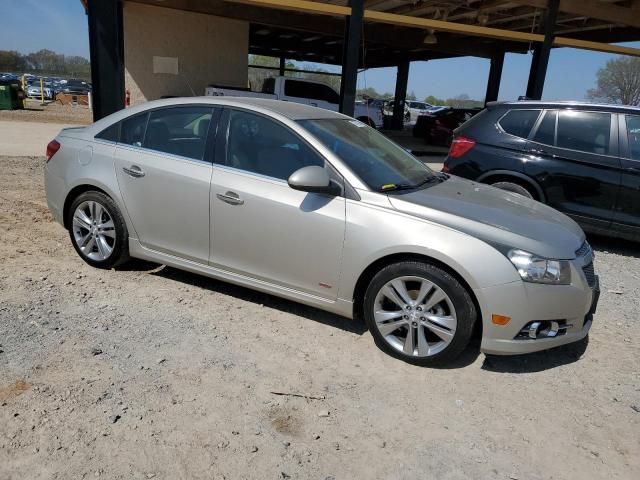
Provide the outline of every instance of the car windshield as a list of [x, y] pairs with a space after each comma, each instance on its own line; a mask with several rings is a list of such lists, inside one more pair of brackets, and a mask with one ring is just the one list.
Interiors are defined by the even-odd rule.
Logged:
[[337, 156], [370, 188], [377, 191], [387, 191], [416, 188], [429, 182], [437, 176], [425, 164], [372, 128], [357, 120], [339, 119], [319, 119], [315, 120], [302, 120], [298, 122]]

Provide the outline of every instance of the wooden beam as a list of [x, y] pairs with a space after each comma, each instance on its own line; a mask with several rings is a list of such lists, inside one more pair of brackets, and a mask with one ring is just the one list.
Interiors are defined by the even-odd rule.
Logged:
[[[559, 11], [601, 20], [608, 22], [640, 28], [640, 17], [636, 8], [624, 7], [610, 3], [607, 3], [595, 0], [560, 0]], [[513, 0], [513, 3], [530, 6], [538, 8], [546, 8], [546, 0]]]

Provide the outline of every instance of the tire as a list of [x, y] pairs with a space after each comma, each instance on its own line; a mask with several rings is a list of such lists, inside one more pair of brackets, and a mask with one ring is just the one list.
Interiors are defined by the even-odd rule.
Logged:
[[[405, 362], [421, 366], [439, 366], [450, 362], [460, 355], [469, 343], [477, 316], [475, 305], [469, 292], [454, 276], [433, 264], [413, 261], [407, 261], [389, 265], [381, 270], [374, 276], [365, 292], [363, 306], [364, 318], [377, 346], [386, 353]], [[408, 293], [412, 304], [402, 300]]]
[[532, 194], [530, 190], [523, 186], [519, 184], [511, 182], [505, 181], [500, 181], [495, 183], [491, 184], [493, 186], [500, 189], [514, 193], [518, 194], [531, 199], [535, 199], [534, 195]]
[[[121, 265], [129, 260], [128, 233], [125, 222], [119, 209], [113, 200], [104, 193], [96, 191], [87, 191], [78, 196], [72, 203], [67, 214], [66, 225], [68, 226], [71, 242], [79, 256], [88, 264], [97, 268], [107, 269]], [[85, 246], [81, 247], [81, 242], [86, 239]], [[79, 213], [84, 213], [84, 217]], [[97, 219], [94, 224], [93, 219]]]

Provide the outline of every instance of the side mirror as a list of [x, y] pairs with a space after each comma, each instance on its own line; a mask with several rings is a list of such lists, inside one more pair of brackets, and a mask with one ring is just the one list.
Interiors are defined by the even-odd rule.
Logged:
[[322, 193], [334, 195], [339, 194], [340, 190], [339, 186], [334, 182], [332, 182], [326, 169], [319, 166], [307, 166], [295, 171], [288, 179], [288, 185], [293, 189], [313, 193]]

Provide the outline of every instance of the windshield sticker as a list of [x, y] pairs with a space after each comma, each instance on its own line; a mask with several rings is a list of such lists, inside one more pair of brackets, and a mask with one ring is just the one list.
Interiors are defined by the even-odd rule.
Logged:
[[350, 123], [358, 127], [362, 128], [368, 126], [365, 123], [361, 122], [358, 120], [351, 120]]

